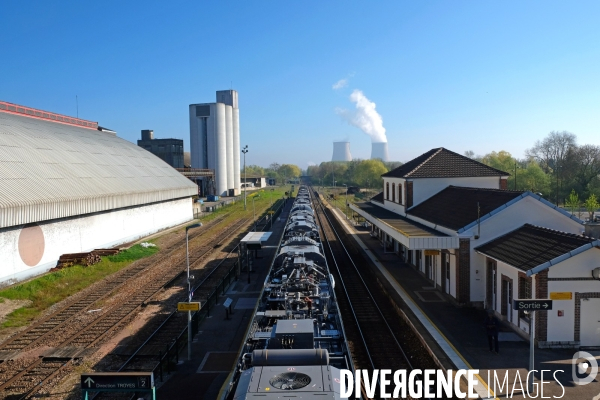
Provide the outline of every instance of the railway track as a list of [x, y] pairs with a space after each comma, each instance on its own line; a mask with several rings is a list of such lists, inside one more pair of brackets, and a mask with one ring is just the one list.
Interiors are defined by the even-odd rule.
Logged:
[[351, 242], [331, 212], [316, 194], [313, 202], [323, 235], [323, 243], [329, 266], [337, 282], [336, 289], [338, 304], [351, 346], [356, 369], [365, 369], [371, 371], [378, 369], [405, 370], [410, 371], [414, 369], [437, 368], [434, 362], [428, 355], [416, 335], [397, 312], [392, 301], [379, 284], [376, 277], [360, 253]]
[[[119, 367], [114, 369], [117, 372], [127, 372], [131, 371], [140, 372], [151, 372], [156, 370], [159, 364], [161, 355], [165, 348], [165, 343], [172, 343], [175, 338], [181, 335], [183, 331], [187, 330], [187, 315], [184, 313], [173, 312], [166, 315], [158, 327], [146, 338], [142, 339], [143, 341], [131, 355]], [[200, 282], [192, 289], [194, 293], [194, 300], [199, 300], [204, 298], [203, 293], [210, 292], [215, 290], [215, 281], [220, 281], [223, 276], [227, 274], [232, 266], [236, 256], [235, 252], [238, 246], [236, 244], [230, 251], [227, 256], [207, 273]], [[136, 394], [97, 393], [89, 398], [99, 400], [104, 399], [130, 399], [137, 398]], [[187, 296], [182, 296], [181, 301], [187, 300]]]
[[[0, 399], [28, 399], [46, 384], [60, 376], [63, 369], [72, 364], [72, 360], [86, 354], [86, 349], [92, 349], [111, 333], [117, 331], [143, 306], [164, 287], [169, 284], [185, 270], [185, 252], [181, 248], [185, 239], [176, 242], [169, 251], [159, 256], [141, 260], [130, 267], [98, 284], [94, 285], [93, 289], [34, 324], [24, 331], [0, 345], [0, 353], [5, 361], [0, 364]], [[201, 262], [217, 247], [249, 221], [244, 219], [227, 226], [221, 231], [214, 233], [207, 229], [196, 230], [195, 234], [190, 235], [190, 268], [192, 269]], [[55, 354], [35, 360], [17, 357], [19, 352], [29, 351], [42, 345], [56, 349]], [[102, 303], [102, 309], [92, 309]], [[110, 301], [116, 298], [122, 301]]]

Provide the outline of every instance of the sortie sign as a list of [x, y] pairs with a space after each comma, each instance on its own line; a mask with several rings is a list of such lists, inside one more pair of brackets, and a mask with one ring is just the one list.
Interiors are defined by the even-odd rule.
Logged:
[[513, 309], [516, 310], [542, 311], [547, 310], [552, 310], [552, 300], [547, 299], [543, 299], [539, 300], [539, 299], [534, 300], [530, 299], [514, 299], [513, 302]]

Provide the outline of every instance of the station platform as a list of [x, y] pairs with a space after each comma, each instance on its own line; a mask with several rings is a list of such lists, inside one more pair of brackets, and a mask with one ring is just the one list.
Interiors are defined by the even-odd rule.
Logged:
[[[232, 284], [220, 299], [219, 304], [211, 309], [211, 316], [206, 318], [200, 326], [200, 330], [193, 340], [191, 361], [186, 360], [187, 352], [180, 353], [180, 364], [176, 366], [176, 372], [170, 375], [164, 384], [160, 385], [157, 391], [157, 399], [200, 400], [216, 400], [223, 386], [234, 367], [258, 298], [262, 290], [265, 278], [278, 246], [292, 203], [291, 201], [285, 205], [279, 220], [273, 223], [272, 234], [262, 249], [258, 251], [258, 258], [253, 259], [252, 272], [242, 271], [239, 279]], [[232, 314], [226, 320], [226, 308], [221, 305], [228, 298], [232, 299]]]
[[[440, 365], [446, 369], [479, 369], [479, 383], [475, 388], [480, 399], [497, 399], [508, 398], [519, 399], [542, 398], [539, 388], [541, 376], [539, 372], [535, 374], [535, 382], [539, 392], [533, 391], [530, 396], [520, 390], [525, 389], [529, 363], [529, 342], [522, 339], [508, 328], [499, 334], [499, 355], [489, 351], [486, 329], [483, 324], [486, 315], [484, 310], [467, 307], [458, 307], [452, 304], [445, 294], [432, 287], [432, 282], [416, 269], [404, 262], [394, 253], [385, 252], [379, 240], [370, 236], [369, 230], [351, 225], [343, 213], [337, 207], [333, 212], [364, 251], [364, 256], [372, 262], [390, 294], [418, 331], [422, 334], [427, 345]], [[582, 400], [600, 400], [600, 375], [590, 384], [583, 386], [575, 385], [572, 378], [572, 358], [576, 351], [572, 349], [541, 349], [535, 348], [535, 370], [548, 370], [544, 374], [543, 397]], [[592, 354], [600, 362], [600, 351], [586, 350]], [[502, 390], [498, 390], [503, 383], [506, 374], [508, 374], [508, 382]], [[497, 377], [496, 390], [494, 393], [494, 372]], [[516, 380], [519, 375], [523, 383], [522, 387]], [[560, 383], [556, 382], [554, 376]]]

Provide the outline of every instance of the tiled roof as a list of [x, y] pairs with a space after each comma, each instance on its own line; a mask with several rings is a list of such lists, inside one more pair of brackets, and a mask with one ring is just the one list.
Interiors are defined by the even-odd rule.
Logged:
[[499, 176], [506, 176], [510, 175], [509, 173], [496, 169], [462, 155], [453, 152], [444, 148], [435, 148], [408, 162], [395, 169], [388, 172], [381, 176], [386, 177], [409, 178], [430, 178], [453, 177], [476, 177]]
[[524, 271], [528, 271], [538, 266], [594, 241], [594, 239], [589, 237], [562, 232], [528, 224], [527, 224], [498, 238], [475, 248], [478, 251], [495, 259], [506, 263]]
[[488, 189], [450, 186], [414, 207], [408, 210], [408, 214], [421, 218], [432, 223], [456, 230], [464, 227], [474, 221], [478, 220], [478, 203], [479, 205], [479, 218], [489, 213], [512, 200], [522, 195], [522, 191], [514, 191], [494, 189]]
[[384, 196], [383, 191], [379, 193], [371, 198], [371, 200], [373, 200], [383, 204], [384, 202]]

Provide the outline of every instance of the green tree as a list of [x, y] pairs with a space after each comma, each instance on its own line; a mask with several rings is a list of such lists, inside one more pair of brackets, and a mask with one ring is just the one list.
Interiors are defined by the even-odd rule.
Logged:
[[600, 205], [595, 194], [591, 194], [585, 202], [584, 204], [589, 214], [589, 220], [591, 223], [594, 219], [594, 214]]
[[579, 209], [580, 205], [580, 202], [578, 194], [576, 193], [574, 189], [573, 188], [568, 198], [566, 199], [565, 204], [571, 211], [571, 214], [575, 215], [574, 214], [575, 209]]
[[537, 193], [541, 193], [545, 196], [549, 196], [550, 192], [550, 181], [551, 177], [543, 171], [535, 161], [530, 161], [525, 169], [517, 169], [517, 189], [522, 190], [528, 190]]
[[383, 187], [383, 180], [380, 176], [388, 171], [382, 161], [375, 159], [361, 161], [355, 168], [355, 175], [353, 181], [357, 183], [359, 186], [368, 187]]

